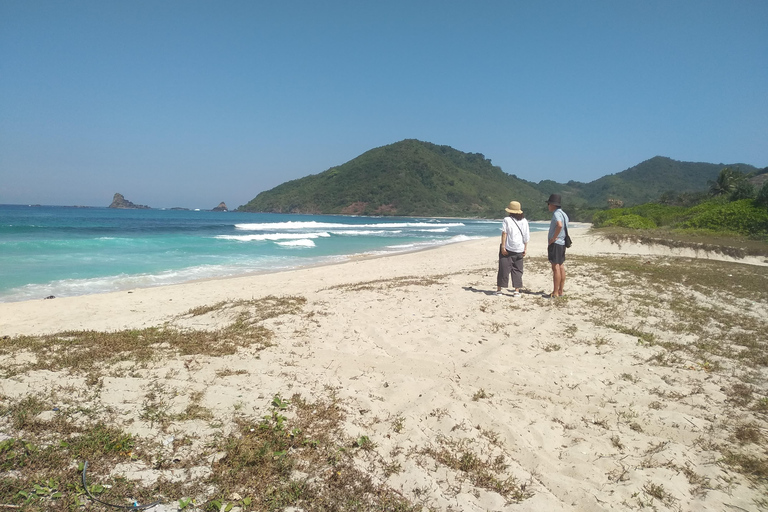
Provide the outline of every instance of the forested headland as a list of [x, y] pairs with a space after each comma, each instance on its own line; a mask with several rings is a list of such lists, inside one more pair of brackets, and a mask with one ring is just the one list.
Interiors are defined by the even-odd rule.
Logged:
[[730, 232], [757, 238], [768, 236], [768, 168], [762, 169], [743, 163], [725, 164], [683, 162], [660, 156], [654, 157], [626, 170], [605, 176], [588, 183], [573, 181], [562, 183], [546, 180], [535, 183], [505, 172], [480, 153], [466, 153], [448, 146], [409, 139], [372, 149], [345, 163], [320, 173], [287, 182], [261, 193], [237, 210], [242, 211], [288, 213], [499, 218], [504, 215], [503, 208], [512, 200], [520, 201], [528, 219], [541, 220], [549, 217], [545, 202], [550, 193], [560, 193], [563, 198], [563, 207], [574, 221], [592, 222], [597, 226], [609, 226], [631, 229], [663, 228]]

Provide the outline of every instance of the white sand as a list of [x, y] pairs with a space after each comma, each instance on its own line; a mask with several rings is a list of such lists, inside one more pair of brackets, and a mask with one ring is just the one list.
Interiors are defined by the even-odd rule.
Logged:
[[[727, 406], [721, 379], [692, 365], [690, 370], [644, 363], [658, 350], [638, 345], [637, 338], [594, 324], [595, 311], [587, 312], [574, 301], [548, 301], [539, 294], [551, 291], [551, 276], [546, 263], [546, 233], [534, 233], [529, 248], [530, 261], [523, 280], [529, 292], [518, 298], [494, 296], [498, 238], [471, 241], [420, 252], [279, 273], [79, 297], [0, 304], [0, 337], [88, 329], [106, 331], [162, 325], [192, 308], [225, 300], [260, 298], [269, 295], [299, 295], [308, 299], [304, 315], [270, 321], [276, 345], [259, 353], [259, 357], [185, 358], [127, 376], [105, 378], [100, 400], [126, 418], [137, 419], [149, 386], [156, 381], [179, 392], [174, 406], [183, 408], [188, 393], [204, 391], [203, 405], [223, 419], [240, 407], [259, 415], [274, 394], [320, 397], [335, 389], [349, 413], [348, 434], [370, 436], [385, 459], [397, 447], [403, 471], [388, 478], [387, 483], [407, 497], [421, 496], [438, 510], [596, 511], [638, 509], [640, 499], [663, 510], [756, 510], [754, 500], [760, 494], [742, 476], [716, 463], [718, 458], [695, 441], [706, 436]], [[467, 439], [482, 455], [503, 454], [509, 466], [505, 473], [526, 483], [533, 496], [517, 504], [508, 504], [496, 493], [476, 489], [445, 468], [417, 464], [408, 451], [434, 444], [442, 436], [452, 440]], [[695, 256], [695, 252], [631, 245], [619, 247], [589, 235], [586, 229], [571, 229], [575, 244], [569, 256], [609, 254]], [[17, 398], [29, 393], [79, 383], [78, 378], [39, 372], [0, 382], [0, 395]], [[612, 301], [613, 291], [568, 265], [567, 296]], [[437, 277], [438, 284], [387, 287], [386, 283], [374, 283], [371, 289], [352, 290], [333, 286], [406, 277]], [[660, 398], [649, 390], [686, 391], [698, 386], [704, 392], [655, 408]], [[698, 496], [682, 468], [687, 468], [719, 487]], [[642, 489], [661, 484], [673, 499], [667, 504], [650, 498]], [[135, 421], [125, 428], [138, 435], [159, 436], [145, 421]], [[135, 478], [157, 478], [148, 468], [126, 467], [121, 470]], [[178, 428], [204, 436], [212, 430], [203, 421]], [[215, 318], [204, 316], [190, 320], [196, 328], [216, 327]], [[217, 378], [217, 370], [248, 371]], [[395, 419], [402, 421], [402, 432], [392, 431]], [[768, 315], [766, 303], [754, 306]]]

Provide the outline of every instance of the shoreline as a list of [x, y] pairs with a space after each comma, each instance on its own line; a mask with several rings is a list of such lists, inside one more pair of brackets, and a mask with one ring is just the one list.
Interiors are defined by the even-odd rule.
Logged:
[[[310, 278], [313, 284], [319, 283], [340, 284], [347, 273], [339, 268], [354, 269], [350, 276], [361, 276], [358, 267], [376, 261], [388, 261], [392, 272], [397, 275], [395, 262], [400, 258], [420, 258], [424, 254], [449, 250], [458, 246], [485, 244], [496, 237], [490, 237], [390, 254], [375, 254], [361, 255], [340, 261], [319, 263], [287, 270], [266, 271], [250, 274], [200, 279], [188, 282], [77, 296], [0, 303], [0, 336], [31, 335], [50, 334], [67, 330], [98, 330], [111, 331], [162, 324], [165, 319], [196, 307], [226, 300], [252, 299], [258, 297], [275, 294], [273, 288], [282, 290], [278, 295], [307, 292], [306, 286], [295, 286], [296, 280]], [[334, 269], [331, 276], [323, 276], [324, 269]], [[102, 316], [106, 320], [94, 320], [93, 315]], [[111, 318], [115, 325], [111, 326], [107, 318]], [[268, 290], [260, 294], [255, 290]], [[155, 307], [147, 306], [147, 301]]]
[[[415, 247], [428, 247], [473, 237], [493, 236], [498, 228], [498, 222], [465, 219], [458, 223], [444, 219], [396, 218], [369, 218], [354, 216], [328, 216], [244, 214], [242, 218], [225, 220], [218, 212], [181, 212], [172, 216], [168, 229], [174, 230], [173, 236], [167, 237], [155, 227], [166, 220], [162, 212], [134, 217], [106, 207], [86, 216], [54, 209], [44, 214], [25, 213], [10, 205], [7, 209], [11, 224], [35, 226], [30, 237], [13, 234], [19, 231], [11, 226], [9, 241], [14, 249], [0, 259], [5, 264], [0, 274], [0, 302], [18, 302], [49, 297], [64, 297], [181, 283], [202, 279], [235, 276], [294, 269], [319, 263], [342, 261], [356, 253], [370, 252], [392, 254], [411, 251]], [[83, 232], [74, 236], [69, 228], [61, 232], [62, 221]], [[62, 220], [51, 221], [61, 214]]]
[[[265, 249], [254, 249], [248, 244], [239, 244], [221, 253], [213, 252], [209, 259], [194, 246], [191, 250], [188, 258], [183, 258], [183, 251], [169, 260], [160, 257], [162, 252], [150, 252], [146, 263], [141, 256], [136, 256], [133, 261], [123, 257], [111, 245], [103, 248], [107, 263], [90, 272], [90, 264], [76, 250], [71, 257], [43, 251], [38, 260], [31, 256], [18, 259], [42, 262], [17, 265], [10, 255], [3, 260], [8, 262], [6, 281], [0, 293], [0, 304], [40, 300], [49, 297], [60, 298], [116, 292], [194, 282], [204, 280], [257, 275], [341, 263], [346, 261], [399, 254], [435, 248], [444, 245], [455, 245], [456, 241], [496, 235], [500, 221], [489, 220], [480, 227], [460, 228], [456, 236], [432, 239], [415, 237], [410, 241], [391, 242], [392, 248], [373, 239], [370, 244], [344, 241], [325, 245], [317, 251], [288, 250], [278, 247], [284, 243], [266, 244]], [[545, 229], [547, 223], [536, 221], [537, 229]], [[469, 226], [478, 221], [471, 219], [464, 219]], [[99, 251], [93, 253], [93, 257], [99, 258]], [[403, 218], [411, 223], [419, 220]], [[574, 228], [580, 227], [580, 223], [573, 223]], [[324, 222], [337, 222], [329, 219]]]
[[[66, 330], [85, 330], [110, 331], [159, 325], [168, 319], [196, 307], [228, 300], [247, 300], [268, 295], [313, 293], [312, 286], [330, 286], [374, 275], [380, 278], [401, 276], [403, 267], [418, 267], [425, 276], [432, 272], [427, 254], [442, 262], [442, 269], [450, 272], [468, 265], [477, 268], [478, 260], [494, 274], [488, 278], [487, 287], [495, 289], [496, 251], [497, 237], [488, 237], [397, 253], [357, 255], [338, 261], [325, 262], [289, 269], [200, 279], [179, 283], [84, 295], [0, 303], [0, 336], [52, 334]], [[616, 245], [590, 233], [588, 225], [570, 229], [575, 242], [567, 254], [592, 256], [607, 254], [631, 256], [643, 255], [702, 258], [700, 251], [684, 248], [673, 248], [626, 243]], [[539, 257], [546, 259], [546, 231], [531, 232], [528, 259]], [[726, 255], [704, 254], [703, 258], [764, 266], [768, 264], [759, 258], [736, 259]], [[452, 263], [445, 269], [443, 255]], [[304, 279], [309, 286], [295, 283]]]

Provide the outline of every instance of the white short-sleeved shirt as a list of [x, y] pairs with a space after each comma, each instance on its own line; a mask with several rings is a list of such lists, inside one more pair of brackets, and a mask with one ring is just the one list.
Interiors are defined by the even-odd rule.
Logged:
[[525, 248], [525, 244], [530, 240], [530, 231], [527, 219], [517, 220], [509, 216], [506, 216], [503, 221], [502, 231], [506, 233], [506, 240], [505, 249], [509, 252], [522, 253]]

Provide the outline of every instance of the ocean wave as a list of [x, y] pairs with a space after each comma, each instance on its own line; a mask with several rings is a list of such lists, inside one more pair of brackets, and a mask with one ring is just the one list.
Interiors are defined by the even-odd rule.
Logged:
[[465, 226], [465, 223], [419, 222], [400, 222], [386, 223], [364, 224], [330, 223], [311, 221], [302, 222], [294, 221], [271, 223], [247, 223], [235, 224], [234, 227], [240, 230], [257, 231], [278, 230], [289, 229], [293, 230], [306, 229], [336, 229], [340, 228], [347, 229], [405, 228], [434, 227], [458, 227]]
[[466, 241], [485, 238], [486, 237], [479, 236], [457, 235], [447, 240], [447, 243], [453, 243]]
[[482, 239], [486, 237], [460, 235], [455, 236], [447, 239], [433, 240], [396, 245], [387, 246], [388, 249], [394, 249], [399, 251], [403, 251], [413, 249], [424, 248], [455, 243], [477, 239]]
[[350, 230], [338, 231], [334, 230], [334, 231], [329, 232], [334, 235], [345, 236], [361, 236], [368, 235], [391, 234], [398, 234], [402, 233], [402, 230], [359, 230], [361, 231]]
[[213, 237], [217, 239], [243, 241], [243, 242], [258, 241], [298, 240], [299, 239], [314, 239], [332, 236], [326, 232], [318, 232], [316, 233], [276, 233], [270, 234], [236, 235], [220, 235]]
[[288, 247], [315, 247], [316, 245], [312, 240], [308, 239], [301, 239], [297, 240], [294, 240], [282, 242], [277, 242], [276, 241], [277, 245]]
[[14, 302], [30, 300], [38, 300], [48, 296], [67, 297], [113, 292], [183, 283], [198, 280], [234, 276], [267, 270], [276, 271], [296, 268], [297, 262], [284, 258], [270, 260], [242, 265], [202, 265], [176, 270], [161, 271], [156, 273], [125, 274], [79, 279], [64, 279], [41, 284], [29, 284], [8, 290], [0, 294], [0, 302]]

